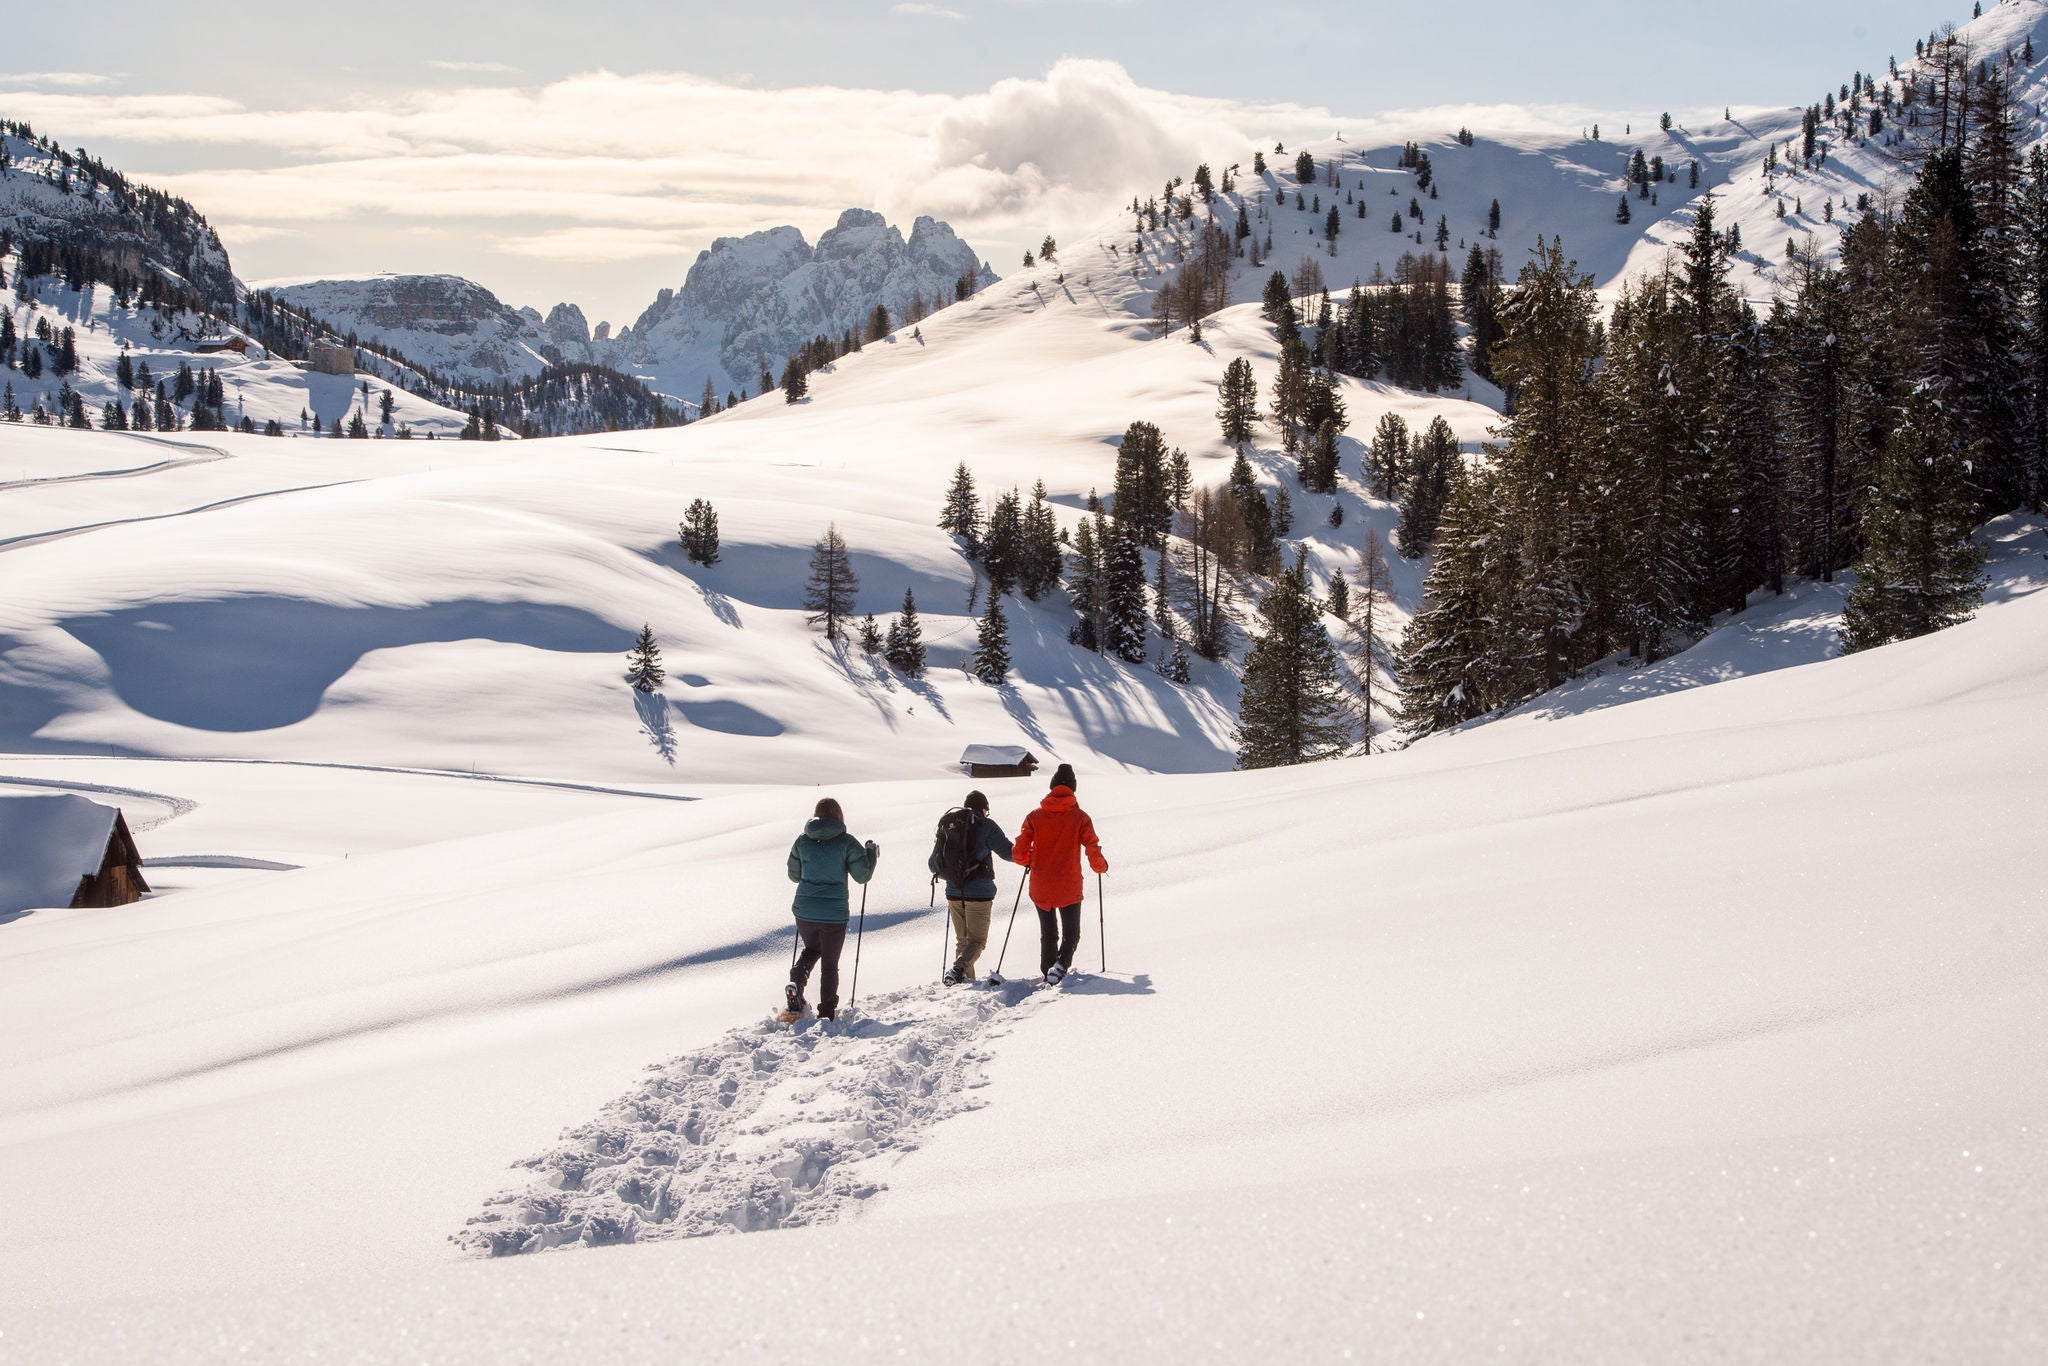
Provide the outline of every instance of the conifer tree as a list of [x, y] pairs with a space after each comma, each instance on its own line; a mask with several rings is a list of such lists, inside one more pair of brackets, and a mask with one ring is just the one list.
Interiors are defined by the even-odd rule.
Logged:
[[1011, 591], [1018, 582], [1024, 560], [1024, 533], [1021, 502], [1015, 489], [999, 495], [990, 512], [982, 552], [982, 561], [989, 578], [991, 594], [998, 596]]
[[665, 673], [660, 661], [661, 654], [651, 631], [651, 624], [644, 625], [628, 657], [629, 663], [626, 679], [636, 691], [645, 694], [654, 692], [665, 681]]
[[979, 681], [992, 686], [1004, 686], [1011, 664], [1007, 631], [1007, 622], [1002, 610], [1000, 595], [991, 594], [987, 609], [979, 625], [973, 671]]
[[1366, 476], [1369, 489], [1375, 497], [1383, 501], [1392, 501], [1408, 486], [1410, 468], [1409, 433], [1406, 421], [1398, 414], [1390, 411], [1382, 415], [1376, 428], [1366, 461]]
[[1100, 649], [1131, 663], [1145, 659], [1147, 615], [1145, 599], [1146, 588], [1141, 543], [1134, 529], [1112, 520], [1098, 543], [1102, 557], [1102, 600]]
[[679, 540], [688, 560], [706, 566], [716, 565], [720, 558], [720, 540], [718, 516], [712, 505], [704, 498], [695, 498], [686, 508], [684, 519], [679, 525]]
[[1070, 636], [1074, 643], [1099, 653], [1103, 649], [1101, 628], [1103, 589], [1102, 549], [1098, 537], [1098, 528], [1106, 529], [1106, 520], [1098, 513], [1082, 520], [1075, 534], [1068, 576], [1068, 587], [1079, 618]]
[[1842, 626], [1843, 651], [1853, 652], [1936, 631], [1970, 618], [1981, 601], [1981, 550], [1968, 539], [1973, 519], [1967, 457], [1958, 445], [1951, 418], [1928, 384], [1911, 394], [1900, 425], [1885, 448], [1878, 468], [1878, 485], [1863, 524], [1867, 545], [1845, 605]]
[[885, 657], [890, 665], [910, 679], [922, 678], [925, 670], [926, 656], [913, 590], [907, 588], [899, 613], [888, 629], [885, 645]]
[[1166, 447], [1160, 430], [1149, 422], [1131, 422], [1119, 446], [1112, 506], [1114, 518], [1134, 533], [1139, 543], [1149, 547], [1163, 546], [1173, 512], [1166, 460]]
[[805, 369], [804, 357], [799, 353], [790, 357], [786, 363], [781, 386], [787, 404], [794, 404], [808, 396], [808, 381]]
[[1330, 615], [1348, 623], [1350, 615], [1350, 598], [1349, 583], [1341, 569], [1333, 573], [1328, 593], [1326, 609]]
[[1340, 456], [1335, 422], [1326, 419], [1319, 424], [1303, 452], [1299, 464], [1299, 478], [1305, 490], [1329, 495], [1336, 491]]
[[828, 639], [836, 642], [844, 637], [844, 622], [854, 611], [858, 582], [847, 546], [833, 522], [826, 533], [813, 547], [803, 606], [809, 614], [807, 621], [813, 625], [823, 625]]
[[1062, 557], [1057, 520], [1049, 502], [1043, 480], [1035, 482], [1031, 500], [1024, 512], [1021, 533], [1021, 546], [1018, 559], [1018, 585], [1027, 598], [1035, 601], [1057, 585], [1060, 577]]
[[870, 612], [863, 618], [859, 635], [860, 647], [864, 653], [871, 655], [880, 654], [884, 647], [883, 637], [873, 613]]
[[1512, 652], [1516, 644], [1504, 619], [1513, 582], [1509, 569], [1517, 553], [1493, 488], [1494, 472], [1483, 468], [1455, 474], [1424, 589], [1423, 604], [1404, 635], [1399, 656], [1401, 712], [1405, 728], [1418, 737], [1455, 727], [1509, 700], [1500, 680], [1522, 672]]
[[980, 507], [972, 474], [963, 460], [958, 465], [947, 495], [938, 525], [961, 539], [971, 557], [979, 553], [978, 541], [981, 519]]
[[1253, 430], [1258, 418], [1256, 380], [1248, 360], [1238, 357], [1228, 363], [1219, 387], [1219, 404], [1217, 412], [1223, 441], [1238, 446], [1245, 445], [1253, 439]]
[[1307, 585], [1305, 571], [1298, 566], [1282, 571], [1258, 607], [1259, 627], [1246, 657], [1239, 718], [1236, 729], [1238, 768], [1255, 769], [1338, 757], [1350, 744], [1353, 733], [1339, 685], [1335, 650]]
[[1459, 458], [1457, 441], [1446, 421], [1438, 415], [1416, 443], [1400, 499], [1401, 515], [1399, 530], [1401, 553], [1408, 558], [1419, 557], [1430, 549], [1446, 503], [1455, 464]]

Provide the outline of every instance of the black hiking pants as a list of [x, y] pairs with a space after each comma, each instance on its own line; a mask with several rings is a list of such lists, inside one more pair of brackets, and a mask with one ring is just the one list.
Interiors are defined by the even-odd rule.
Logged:
[[822, 1016], [832, 1016], [836, 1010], [839, 984], [839, 962], [848, 929], [846, 923], [825, 923], [797, 919], [796, 925], [802, 948], [790, 972], [790, 980], [801, 1000], [813, 966], [822, 963], [818, 1012]]
[[1038, 909], [1041, 944], [1040, 969], [1042, 975], [1057, 961], [1064, 970], [1071, 969], [1078, 946], [1082, 904], [1077, 903], [1054, 910]]

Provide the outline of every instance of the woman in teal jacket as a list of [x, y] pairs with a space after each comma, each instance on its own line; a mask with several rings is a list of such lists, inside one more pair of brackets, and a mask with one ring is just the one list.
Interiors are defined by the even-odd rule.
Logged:
[[818, 1017], [829, 1020], [835, 1017], [839, 982], [839, 962], [849, 922], [848, 875], [865, 885], [872, 877], [879, 851], [875, 841], [859, 842], [847, 832], [840, 804], [830, 797], [820, 799], [803, 833], [793, 843], [788, 859], [788, 878], [798, 885], [792, 908], [802, 949], [793, 964], [785, 994], [786, 1011], [793, 1018], [805, 1009], [804, 991], [812, 968], [822, 961]]

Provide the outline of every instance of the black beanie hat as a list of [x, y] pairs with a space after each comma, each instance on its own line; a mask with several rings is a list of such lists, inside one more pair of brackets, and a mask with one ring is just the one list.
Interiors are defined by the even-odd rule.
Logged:
[[1071, 764], [1062, 762], [1056, 769], [1051, 779], [1050, 787], [1064, 786], [1072, 790], [1077, 790], [1077, 783], [1076, 776]]
[[989, 800], [980, 790], [973, 790], [968, 793], [963, 803], [965, 807], [985, 815], [989, 810]]

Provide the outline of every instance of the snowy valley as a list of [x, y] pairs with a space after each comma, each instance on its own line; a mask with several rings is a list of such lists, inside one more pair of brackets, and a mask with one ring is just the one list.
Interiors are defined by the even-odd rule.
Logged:
[[[2031, 1362], [2048, 1355], [2048, 896], [2031, 854], [2048, 813], [2048, 522], [2021, 497], [1970, 523], [1982, 604], [1952, 627], [1845, 653], [1844, 613], [1885, 535], [1787, 478], [1780, 593], [1758, 581], [1668, 621], [1620, 612], [1557, 687], [1509, 689], [1427, 723], [1341, 593], [1366, 594], [1389, 643], [1450, 596], [1426, 537], [1469, 553], [1482, 490], [1511, 488], [1546, 395], [1488, 380], [1483, 335], [1541, 236], [1576, 264], [1604, 357], [1573, 372], [1605, 406], [1640, 362], [1646, 280], [1693, 245], [1710, 195], [1727, 317], [1807, 316], [1816, 282], [1912, 192], [1929, 129], [1877, 71], [1842, 102], [1559, 134], [1422, 126], [1389, 141], [1220, 150], [1102, 221], [997, 277], [944, 223], [851, 209], [813, 246], [791, 227], [718, 241], [628, 329], [600, 337], [571, 303], [543, 315], [451, 275], [259, 282], [286, 311], [253, 314], [218, 242], [78, 287], [30, 256], [84, 201], [14, 135], [0, 190], [14, 404], [55, 420], [0, 422], [0, 801], [70, 793], [122, 809], [151, 894], [123, 906], [0, 905], [0, 1197], [19, 1232], [0, 1301], [0, 1361], [996, 1359]], [[1039, 984], [1035, 917], [998, 861], [996, 985], [939, 986], [947, 912], [925, 867], [937, 817], [979, 786], [1011, 835], [1064, 761], [1103, 839], [1073, 978]], [[785, 857], [820, 796], [879, 848], [838, 1021], [772, 1021], [793, 949]], [[1246, 762], [1253, 651], [1290, 579], [1304, 591], [1301, 632], [1333, 641], [1350, 739], [1321, 763]], [[469, 405], [561, 365], [606, 367], [680, 403], [657, 424], [483, 441]], [[1973, 52], [2011, 76], [2024, 145], [2048, 139], [2048, 4], [2008, 0], [1961, 29]], [[988, 515], [1007, 493], [1065, 571], [993, 585]], [[1358, 313], [1409, 301], [1460, 359], [1390, 323], [1373, 364], [1349, 351]], [[1435, 424], [1451, 505], [1381, 471], [1397, 427], [1417, 462]], [[855, 577], [834, 639], [806, 582], [835, 534]], [[1896, 471], [1843, 435], [1845, 506], [1883, 507]], [[1309, 346], [1328, 427], [1271, 408]], [[1037, 776], [968, 778], [959, 760], [975, 744], [1029, 749]], [[1218, 387], [1239, 363], [1257, 386], [1254, 431], [1233, 439]], [[863, 647], [915, 607], [922, 669]], [[331, 374], [272, 351], [284, 335], [340, 343]], [[983, 515], [970, 537], [941, 524], [964, 469]], [[1597, 406], [1600, 450], [1631, 450], [1632, 410]], [[1180, 467], [1185, 485], [1145, 534], [1125, 528]], [[665, 672], [636, 689], [625, 670], [643, 630]], [[1528, 545], [1529, 503], [1508, 501], [1493, 540]], [[1141, 589], [1132, 620], [1098, 584], [1121, 572]], [[1641, 383], [1678, 396], [1688, 351]], [[988, 673], [993, 602], [1007, 657]], [[1570, 629], [1602, 629], [1597, 590]], [[690, 541], [715, 510], [716, 554]]]

